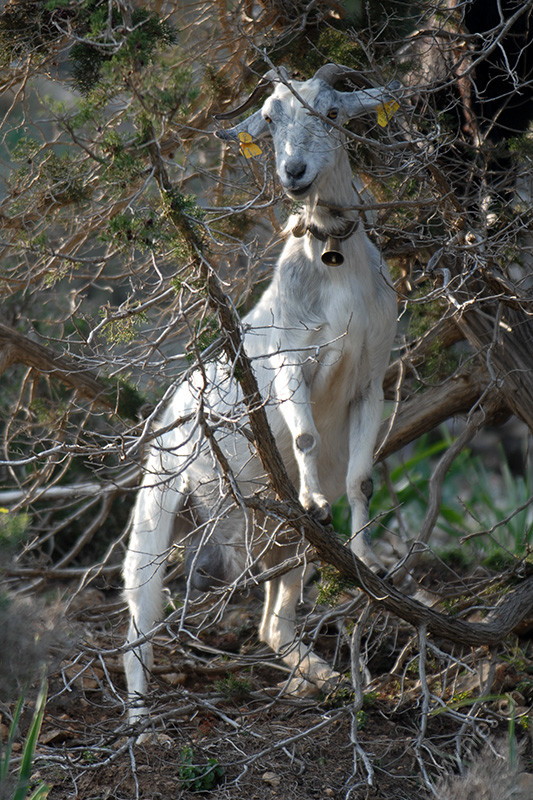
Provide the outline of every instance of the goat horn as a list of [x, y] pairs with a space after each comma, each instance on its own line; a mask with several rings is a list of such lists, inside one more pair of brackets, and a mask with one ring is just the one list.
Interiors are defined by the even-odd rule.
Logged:
[[322, 66], [318, 69], [313, 77], [321, 79], [333, 87], [341, 81], [349, 81], [362, 89], [375, 88], [364, 73], [358, 71], [346, 66], [333, 63], [329, 63]]
[[288, 80], [289, 76], [285, 68], [281, 67], [279, 71], [274, 69], [269, 70], [261, 79], [249, 97], [238, 107], [226, 112], [215, 114], [214, 117], [217, 120], [223, 120], [232, 119], [238, 116], [253, 105], [265, 94], [272, 82], [279, 80], [281, 75], [283, 80]]

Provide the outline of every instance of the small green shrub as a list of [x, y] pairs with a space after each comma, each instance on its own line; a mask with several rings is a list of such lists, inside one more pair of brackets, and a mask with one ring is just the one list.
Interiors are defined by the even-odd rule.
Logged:
[[180, 785], [182, 789], [194, 792], [202, 792], [209, 791], [215, 787], [221, 780], [224, 774], [222, 768], [215, 759], [211, 758], [205, 764], [195, 763], [196, 760], [193, 748], [187, 745], [182, 748], [180, 759], [180, 766], [179, 773]]
[[0, 507], [0, 547], [10, 549], [19, 544], [25, 536], [31, 521], [30, 515], [26, 513], [17, 513], [11, 512], [6, 508]]
[[[530, 496], [530, 488], [533, 476], [529, 470], [524, 476], [512, 474], [502, 450], [499, 455], [499, 471], [489, 471], [484, 465], [482, 457], [464, 449], [451, 465], [444, 480], [441, 504], [436, 526], [447, 535], [447, 543], [440, 546], [437, 552], [440, 557], [459, 568], [467, 568], [480, 561], [487, 567], [501, 569], [509, 566], [517, 558], [526, 558], [532, 553], [533, 509]], [[426, 513], [430, 481], [436, 461], [453, 440], [444, 428], [439, 438], [424, 435], [415, 443], [408, 457], [401, 461], [396, 457], [389, 459], [388, 485], [383, 481], [376, 481], [376, 490], [370, 504], [371, 516], [380, 522], [371, 529], [378, 534], [379, 527], [394, 531], [398, 528], [397, 514], [402, 518], [404, 529], [412, 531], [415, 538]], [[343, 497], [333, 506], [333, 525], [339, 534], [347, 539], [350, 535], [350, 509], [347, 498]]]
[[251, 687], [249, 680], [240, 678], [230, 673], [225, 678], [216, 682], [216, 689], [226, 698], [230, 700], [239, 700], [243, 699], [249, 695]]

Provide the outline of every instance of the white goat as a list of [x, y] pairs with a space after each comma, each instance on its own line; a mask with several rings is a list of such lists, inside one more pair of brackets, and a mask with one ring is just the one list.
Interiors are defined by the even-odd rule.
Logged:
[[[291, 230], [271, 283], [258, 304], [243, 320], [245, 351], [251, 359], [275, 438], [291, 479], [298, 484], [302, 507], [325, 521], [330, 518], [330, 503], [346, 492], [351, 506], [352, 551], [370, 565], [378, 564], [368, 542], [367, 527], [373, 453], [383, 405], [382, 382], [396, 328], [396, 301], [385, 262], [367, 237], [352, 206], [358, 203], [341, 127], [349, 119], [376, 109], [391, 98], [388, 88], [338, 92], [333, 86], [340, 77], [351, 77], [346, 69], [327, 64], [306, 82], [289, 81], [283, 73], [269, 72], [259, 87], [261, 94], [274, 83], [274, 89], [261, 108], [232, 129], [217, 134], [227, 141], [246, 131], [254, 140], [271, 132], [279, 178], [287, 196], [302, 203], [302, 214], [288, 222]], [[245, 574], [255, 558], [268, 568], [295, 553], [298, 546], [275, 538], [272, 525], [252, 526], [244, 508], [237, 506], [226, 487], [197, 415], [200, 402], [244, 497], [266, 488], [261, 464], [235, 421], [242, 413], [242, 394], [227, 362], [209, 362], [179, 387], [159, 422], [165, 430], [152, 446], [134, 510], [130, 543], [125, 564], [125, 591], [132, 617], [127, 642], [136, 643], [124, 654], [132, 722], [146, 714], [143, 702], [153, 651], [146, 637], [159, 618], [164, 566], [173, 536], [181, 539], [195, 531], [196, 540], [189, 563], [189, 582], [202, 590]], [[294, 670], [293, 685], [301, 692], [316, 690], [336, 677], [329, 665], [296, 639], [295, 612], [305, 568], [297, 568], [267, 583], [259, 636]], [[329, 253], [321, 258], [327, 236], [335, 237]], [[239, 113], [258, 97], [257, 89], [251, 99], [231, 115]], [[172, 428], [174, 420], [187, 420]]]

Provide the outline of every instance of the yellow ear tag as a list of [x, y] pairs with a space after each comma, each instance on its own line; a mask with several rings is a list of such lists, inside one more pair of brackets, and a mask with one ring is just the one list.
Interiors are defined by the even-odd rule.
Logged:
[[377, 113], [377, 120], [378, 124], [382, 127], [386, 127], [390, 120], [394, 114], [399, 108], [399, 104], [396, 100], [392, 100], [386, 103], [385, 103], [378, 108]]
[[240, 144], [240, 148], [243, 155], [247, 158], [260, 155], [262, 151], [258, 145], [253, 142], [252, 137], [248, 132], [239, 132], [238, 137]]

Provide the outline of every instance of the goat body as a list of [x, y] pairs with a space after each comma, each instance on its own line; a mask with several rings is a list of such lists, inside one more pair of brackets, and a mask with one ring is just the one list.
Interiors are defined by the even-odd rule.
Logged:
[[[373, 454], [383, 403], [382, 382], [395, 332], [396, 303], [386, 264], [349, 209], [358, 203], [341, 131], [327, 122], [334, 116], [340, 120], [374, 109], [389, 98], [386, 89], [340, 93], [320, 77], [302, 83], [279, 81], [262, 109], [231, 130], [218, 135], [233, 139], [243, 130], [256, 137], [271, 129], [280, 181], [288, 195], [303, 202], [303, 216], [289, 220], [288, 228], [303, 227], [303, 235], [289, 234], [271, 283], [256, 306], [243, 320], [245, 350], [252, 363], [271, 426], [290, 478], [299, 486], [299, 496], [304, 508], [326, 522], [330, 516], [330, 504], [346, 492], [352, 510], [352, 551], [370, 565], [377, 565], [366, 534]], [[163, 431], [152, 446], [133, 513], [130, 542], [125, 565], [125, 591], [131, 614], [125, 663], [132, 722], [146, 713], [143, 701], [153, 654], [147, 635], [159, 618], [164, 567], [173, 537], [195, 536], [189, 563], [189, 584], [205, 590], [214, 582], [235, 580], [258, 562], [267, 567], [277, 565], [303, 545], [276, 536], [271, 522], [254, 525], [244, 507], [239, 506], [230, 494], [201, 419], [208, 421], [243, 497], [267, 490], [262, 466], [236, 421], [246, 419], [240, 389], [226, 361], [208, 361], [180, 385], [159, 422]], [[329, 665], [296, 639], [295, 611], [305, 570], [302, 566], [267, 582], [260, 636], [293, 670], [293, 684], [300, 692], [315, 691], [337, 677]], [[320, 260], [326, 234], [341, 234], [350, 222], [350, 233], [342, 243], [343, 265], [328, 267]]]

